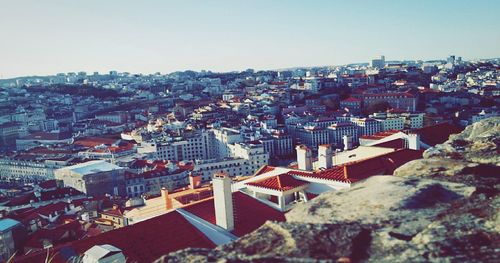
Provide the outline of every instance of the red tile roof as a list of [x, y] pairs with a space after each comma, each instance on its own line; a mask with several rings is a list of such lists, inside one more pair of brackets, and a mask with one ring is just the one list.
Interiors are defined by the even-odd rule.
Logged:
[[[110, 244], [122, 250], [128, 262], [152, 262], [162, 256], [171, 252], [190, 247], [203, 248], [214, 248], [215, 246], [210, 240], [187, 221], [182, 215], [174, 211], [169, 213], [141, 222], [97, 235], [54, 248], [50, 253], [53, 254], [67, 248], [73, 249], [78, 254], [82, 254], [95, 245]], [[44, 262], [46, 255], [46, 251], [42, 251], [31, 255], [16, 259], [17, 262]], [[58, 253], [52, 262], [67, 262], [61, 253]]]
[[382, 139], [389, 136], [397, 133], [401, 131], [397, 130], [386, 130], [388, 131], [379, 132], [372, 135], [364, 135], [359, 138], [362, 139], [366, 139], [377, 140]]
[[372, 145], [370, 146], [379, 147], [387, 148], [400, 149], [405, 148], [405, 140], [400, 138], [392, 140], [386, 142], [378, 143], [374, 145]]
[[389, 175], [393, 173], [395, 169], [409, 161], [421, 158], [423, 151], [406, 149], [400, 149], [393, 152], [371, 158], [344, 164], [327, 169], [313, 172], [293, 171], [287, 172], [289, 174], [306, 177], [337, 181], [347, 183], [353, 183], [367, 178], [374, 175], [382, 175], [386, 174]]
[[40, 192], [40, 197], [38, 197], [32, 192], [23, 195], [12, 199], [4, 205], [9, 207], [14, 206], [25, 205], [30, 203], [31, 201], [38, 202], [43, 201], [47, 201], [61, 198], [82, 195], [84, 194], [73, 188], [67, 187], [63, 188], [59, 188], [52, 190]]
[[52, 245], [58, 245], [66, 242], [73, 241], [82, 237], [84, 234], [82, 227], [78, 221], [73, 220], [68, 223], [60, 225], [54, 228], [48, 229], [41, 229], [37, 231], [32, 235], [28, 239], [25, 246], [31, 248], [35, 248], [44, 249], [44, 240], [48, 240]]
[[281, 174], [279, 175], [247, 183], [247, 185], [249, 185], [264, 188], [281, 191], [286, 191], [308, 184], [308, 182], [307, 182], [293, 178], [291, 175], [285, 174]]
[[367, 178], [374, 175], [392, 175], [395, 169], [408, 162], [413, 160], [422, 158], [423, 151], [417, 150], [405, 149], [401, 149], [393, 152], [372, 158], [349, 164], [346, 164], [346, 168], [345, 172], [347, 176], [352, 182], [356, 182]]
[[123, 210], [120, 208], [114, 208], [106, 211], [104, 211], [100, 214], [109, 215], [115, 217], [119, 217], [123, 216]]
[[78, 145], [87, 147], [92, 148], [99, 145], [110, 145], [114, 144], [117, 140], [117, 139], [110, 138], [96, 137], [89, 137], [85, 138], [82, 138], [75, 140], [74, 145]]
[[260, 175], [274, 170], [275, 168], [275, 167], [267, 165], [266, 165], [264, 166], [263, 166], [257, 171], [255, 175]]
[[289, 174], [306, 177], [321, 179], [328, 180], [337, 181], [347, 183], [352, 183], [349, 179], [344, 176], [344, 170], [343, 166], [336, 166], [331, 168], [323, 170], [311, 172], [306, 172], [290, 171]]
[[[240, 237], [255, 230], [269, 220], [276, 221], [285, 221], [284, 213], [281, 212], [241, 192], [235, 192], [233, 195], [233, 208], [235, 219], [235, 229], [231, 232], [235, 235]], [[213, 224], [216, 224], [214, 203], [213, 198], [211, 198], [183, 208], [185, 210]]]
[[38, 185], [38, 186], [44, 189], [50, 189], [55, 188], [57, 187], [57, 183], [56, 180], [48, 180], [43, 182], [39, 184]]

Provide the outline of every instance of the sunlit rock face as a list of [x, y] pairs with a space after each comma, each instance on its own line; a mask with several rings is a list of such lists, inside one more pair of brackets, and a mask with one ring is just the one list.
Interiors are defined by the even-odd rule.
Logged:
[[286, 215], [287, 221], [282, 223], [268, 222], [259, 229], [231, 243], [212, 249], [186, 249], [162, 257], [158, 262], [270, 262], [458, 262], [500, 262], [500, 243], [499, 150], [500, 118], [490, 118], [469, 126], [461, 133], [453, 136], [446, 142], [426, 151], [423, 159], [410, 162], [395, 171], [395, 176], [375, 176], [356, 184], [349, 190], [325, 193], [307, 203], [299, 205]]

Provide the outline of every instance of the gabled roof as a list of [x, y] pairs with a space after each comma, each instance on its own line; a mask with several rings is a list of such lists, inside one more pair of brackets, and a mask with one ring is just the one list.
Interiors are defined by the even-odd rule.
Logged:
[[50, 189], [55, 188], [57, 187], [57, 183], [56, 180], [48, 180], [43, 182], [39, 184], [38, 185], [38, 186], [44, 189]]
[[346, 183], [352, 183], [349, 179], [344, 176], [344, 170], [343, 166], [334, 166], [334, 167], [327, 169], [313, 172], [291, 171], [288, 173], [290, 174], [298, 176], [314, 178], [326, 180], [335, 181]]
[[391, 148], [396, 149], [400, 149], [405, 148], [405, 140], [400, 138], [398, 138], [396, 139], [380, 143], [375, 144], [369, 146], [376, 147]]
[[108, 215], [115, 217], [119, 217], [123, 216], [123, 210], [120, 208], [112, 208], [112, 209], [101, 212], [101, 214]]
[[266, 173], [274, 170], [276, 168], [274, 167], [269, 165], [265, 165], [263, 166], [258, 170], [257, 171], [255, 174], [256, 175], [258, 175]]
[[29, 204], [33, 200], [34, 202], [47, 201], [67, 197], [74, 196], [83, 195], [83, 193], [73, 188], [69, 187], [59, 188], [52, 190], [40, 192], [40, 196], [38, 197], [32, 192], [16, 197], [12, 199], [4, 205], [9, 207]]
[[[233, 195], [233, 208], [235, 220], [234, 222], [235, 228], [231, 233], [239, 237], [251, 232], [263, 225], [267, 220], [278, 221], [285, 221], [285, 217], [283, 213], [241, 192], [235, 192]], [[214, 202], [213, 198], [208, 199], [183, 208], [185, 210], [215, 225], [216, 223]]]
[[279, 175], [268, 178], [247, 183], [247, 185], [270, 189], [280, 191], [286, 191], [308, 184], [308, 182], [307, 182], [293, 178], [291, 175], [287, 174], [283, 174]]
[[308, 177], [327, 180], [337, 181], [345, 183], [353, 183], [367, 178], [374, 175], [392, 174], [395, 169], [409, 161], [421, 158], [424, 151], [407, 149], [400, 149], [395, 151], [371, 158], [366, 159], [335, 166], [331, 168], [312, 172], [298, 171], [291, 171], [287, 173], [304, 177]]
[[[106, 232], [99, 235], [72, 242], [68, 244], [59, 246], [50, 251], [51, 255], [57, 254], [52, 262], [65, 262], [69, 259], [62, 257], [61, 253], [57, 253], [63, 249], [69, 249], [81, 255], [86, 251], [96, 245], [108, 244], [120, 248], [129, 262], [152, 262], [162, 256], [171, 252], [190, 247], [203, 248], [214, 248], [215, 246], [212, 242], [185, 219], [182, 215], [175, 211], [172, 212], [137, 223], [133, 225]], [[44, 262], [47, 252], [41, 251], [27, 256], [17, 258], [16, 261], [21, 262]]]
[[61, 244], [65, 242], [72, 241], [78, 239], [82, 237], [84, 233], [82, 227], [78, 221], [73, 220], [71, 222], [57, 226], [57, 227], [49, 229], [41, 229], [37, 231], [27, 239], [26, 246], [32, 248], [38, 248], [43, 249], [44, 245], [44, 240], [48, 240], [52, 245], [56, 245]]

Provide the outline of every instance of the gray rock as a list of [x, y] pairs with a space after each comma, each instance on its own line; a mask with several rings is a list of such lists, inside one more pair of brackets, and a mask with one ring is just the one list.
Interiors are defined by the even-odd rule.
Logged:
[[416, 223], [421, 222], [426, 224], [425, 219], [434, 216], [445, 208], [441, 204], [465, 197], [469, 197], [476, 189], [462, 184], [423, 179], [407, 179], [390, 176], [374, 176], [354, 185], [350, 190], [324, 193], [312, 201], [296, 207], [286, 215], [287, 222], [314, 223], [331, 224], [345, 222], [357, 222], [362, 224], [375, 225], [410, 219]]
[[463, 131], [458, 134], [450, 136], [449, 140], [442, 144], [429, 149], [424, 152], [424, 159], [435, 158], [446, 158], [460, 160], [466, 162], [470, 162], [483, 164], [500, 165], [500, 155], [498, 150], [500, 143], [500, 117], [494, 117], [480, 121], [469, 126]]

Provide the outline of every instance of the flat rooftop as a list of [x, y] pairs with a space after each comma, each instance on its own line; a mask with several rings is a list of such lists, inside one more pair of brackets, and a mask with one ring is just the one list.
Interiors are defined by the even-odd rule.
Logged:
[[109, 171], [123, 169], [123, 168], [114, 164], [112, 164], [103, 160], [93, 160], [95, 161], [90, 161], [70, 166], [63, 168], [60, 169], [63, 170], [70, 170], [73, 172], [84, 175], [88, 174], [92, 174], [100, 172], [107, 172]]

